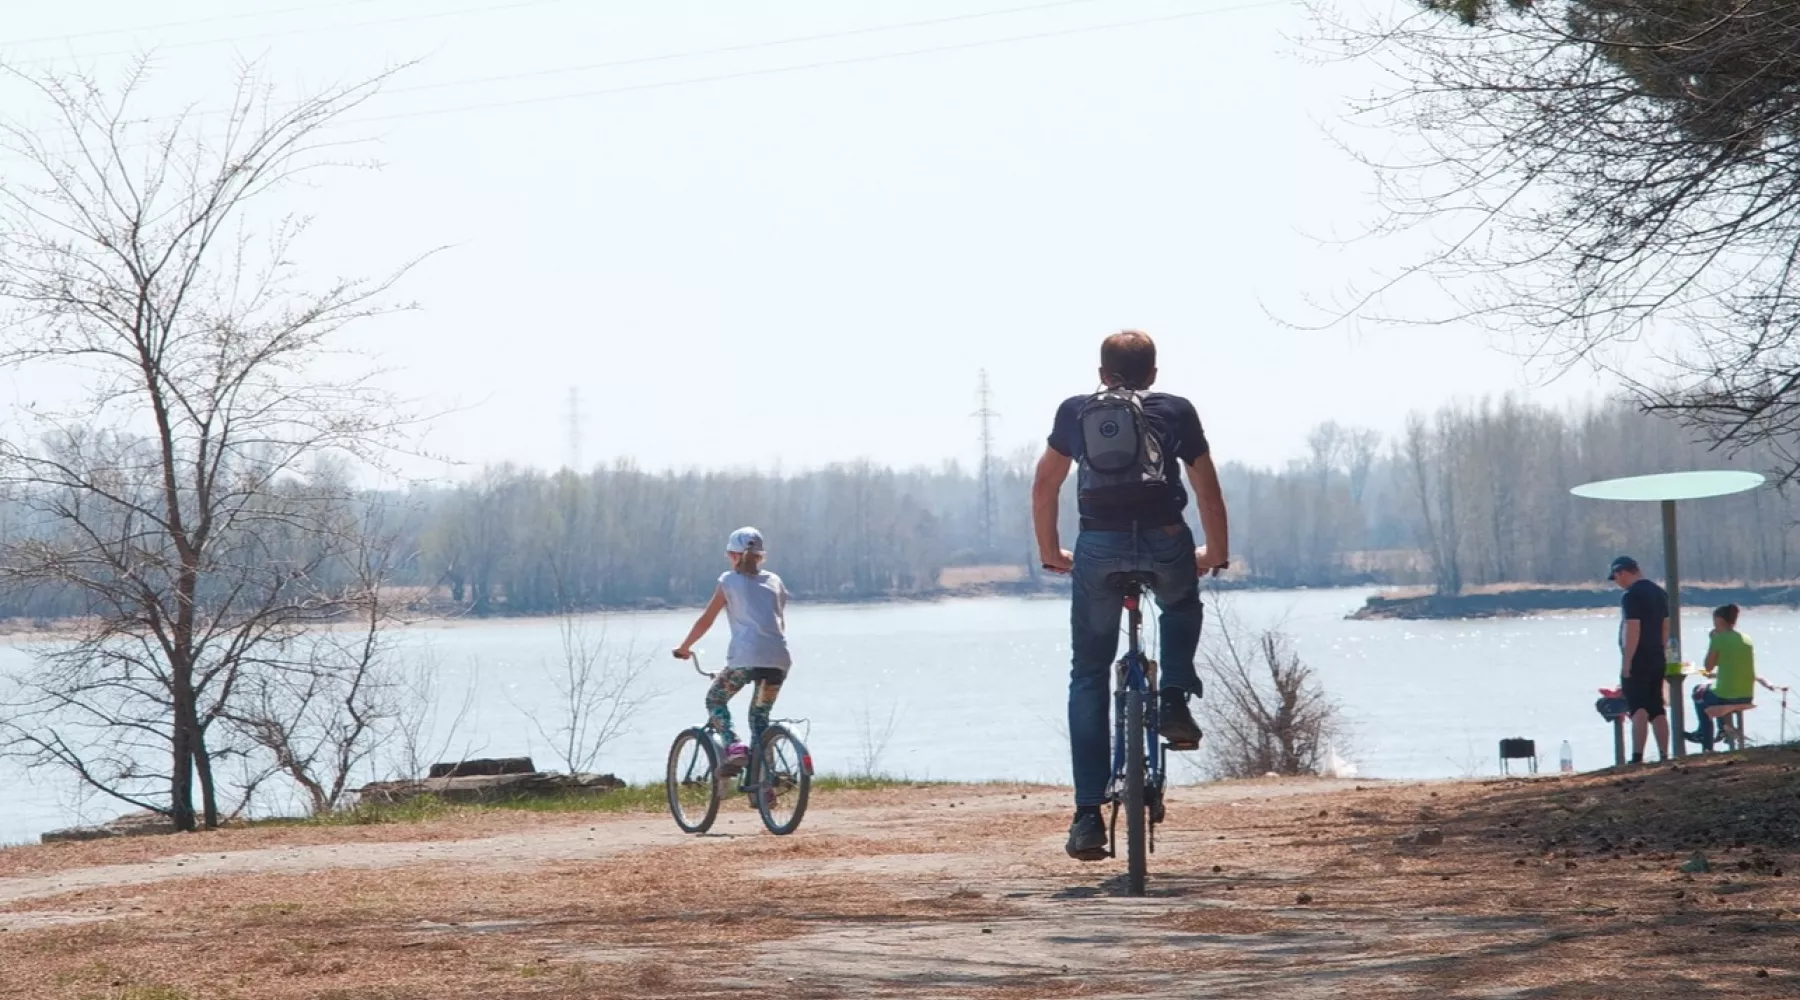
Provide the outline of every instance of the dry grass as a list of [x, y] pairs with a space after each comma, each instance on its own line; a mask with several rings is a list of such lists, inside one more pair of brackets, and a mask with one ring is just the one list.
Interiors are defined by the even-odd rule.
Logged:
[[[1214, 995], [1472, 998], [1511, 994], [1553, 1000], [1612, 997], [1629, 981], [1633, 1000], [1791, 997], [1800, 991], [1800, 830], [1800, 753], [1772, 751], [1627, 774], [1461, 784], [1386, 785], [1280, 794], [1288, 786], [1255, 781], [1177, 790], [1152, 874], [1162, 898], [1114, 900], [1116, 865], [1078, 866], [1055, 851], [1067, 820], [1060, 798], [1034, 789], [932, 787], [876, 790], [791, 838], [689, 839], [600, 859], [411, 864], [403, 868], [197, 878], [31, 899], [19, 909], [95, 911], [122, 919], [0, 936], [0, 996], [153, 1000], [545, 996], [710, 998], [774, 992], [793, 997], [1179, 997]], [[1443, 832], [1443, 844], [1418, 848], [1397, 840], [1427, 827]], [[1679, 866], [1698, 849], [1715, 870], [1689, 875]], [[567, 817], [504, 816], [519, 831]], [[379, 832], [352, 828], [303, 832], [349, 838]]]
[[[592, 823], [596, 811], [658, 815], [667, 809], [659, 793], [653, 797], [634, 796], [627, 809], [575, 808], [564, 810], [506, 806], [443, 806], [426, 810], [398, 808], [387, 815], [377, 811], [364, 822], [268, 822], [179, 835], [134, 837], [0, 848], [0, 878], [44, 874], [105, 864], [131, 864], [192, 854], [225, 854], [240, 851], [309, 846], [390, 843], [430, 843], [574, 828]], [[860, 808], [898, 805], [917, 800], [923, 791], [938, 796], [985, 796], [1000, 792], [1042, 790], [1036, 786], [1009, 784], [965, 786], [880, 779], [821, 777], [814, 783], [814, 808]], [[723, 814], [752, 814], [736, 796], [725, 803]]]
[[818, 922], [985, 919], [1009, 912], [998, 901], [898, 892], [890, 881], [853, 877], [821, 877], [773, 886], [755, 875], [758, 865], [776, 858], [925, 851], [924, 844], [854, 838], [831, 843], [747, 838], [709, 851], [703, 863], [683, 847], [658, 848], [614, 859], [497, 872], [455, 865], [425, 865], [396, 870], [333, 870], [307, 874], [202, 879], [87, 891], [31, 901], [30, 908], [101, 909], [129, 914], [123, 919], [69, 929], [9, 934], [0, 946], [6, 974], [0, 996], [79, 997], [100, 990], [164, 987], [192, 997], [211, 996], [228, 983], [231, 997], [311, 997], [336, 988], [358, 995], [476, 997], [510, 991], [537, 996], [591, 996], [598, 990], [694, 982], [693, 969], [725, 968], [746, 948], [795, 936]]
[[428, 822], [404, 825], [373, 825], [324, 828], [301, 826], [237, 826], [189, 834], [138, 837], [0, 848], [0, 877], [38, 874], [105, 864], [128, 864], [194, 853], [223, 853], [270, 848], [336, 844], [427, 842], [468, 839], [552, 825], [566, 825], [583, 821], [529, 814], [518, 815], [458, 810]]

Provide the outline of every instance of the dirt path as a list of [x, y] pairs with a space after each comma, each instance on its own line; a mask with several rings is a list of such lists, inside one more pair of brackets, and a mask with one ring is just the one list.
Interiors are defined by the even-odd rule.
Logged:
[[[1744, 795], [1783, 792], [1793, 813], [1795, 760], [1774, 760], [1763, 769], [1691, 768], [1624, 780], [1604, 777], [1481, 785], [1378, 785], [1295, 781], [1176, 789], [1154, 861], [1151, 896], [1123, 897], [1119, 862], [1083, 865], [1062, 857], [1066, 792], [1001, 786], [835, 794], [821, 799], [796, 837], [771, 838], [741, 806], [725, 812], [715, 837], [683, 837], [664, 816], [533, 818], [516, 830], [392, 829], [352, 843], [234, 843], [231, 849], [60, 867], [47, 848], [29, 873], [0, 878], [0, 996], [188, 1000], [216, 997], [728, 997], [750, 992], [789, 997], [1028, 998], [1616, 997], [1627, 979], [1633, 999], [1795, 996], [1800, 990], [1800, 902], [1783, 869], [1800, 826], [1738, 807]], [[1677, 805], [1711, 833], [1712, 872], [1681, 872], [1694, 833], [1665, 815]], [[1655, 820], [1665, 837], [1638, 837]], [[1398, 842], [1429, 829], [1425, 845]], [[1708, 794], [1731, 812], [1707, 812]]]
[[[684, 835], [661, 814], [582, 819], [579, 825], [468, 839], [284, 846], [216, 853], [189, 852], [135, 863], [75, 867], [35, 876], [0, 877], [0, 906], [98, 888], [118, 888], [175, 879], [313, 873], [339, 869], [382, 869], [446, 863], [476, 863], [487, 869], [532, 867], [555, 861], [595, 860], [652, 847], [695, 843], [698, 851], [709, 841], [766, 836], [753, 814], [728, 810], [713, 831], [700, 839]], [[946, 825], [922, 796], [906, 796], [896, 805], [855, 808], [814, 808], [803, 822], [808, 836], [854, 834], [893, 837], [941, 830]], [[1053, 813], [1063, 808], [1064, 793], [958, 789], [932, 790], [933, 797], [946, 798], [947, 814], [960, 805], [962, 818], [979, 820], [1016, 813]], [[1296, 782], [1258, 786], [1216, 786], [1181, 790], [1181, 801], [1197, 806], [1261, 800], [1329, 791], [1330, 782]], [[882, 858], [851, 859], [847, 869], [866, 867], [879, 871]], [[798, 878], [818, 867], [818, 862], [778, 869]], [[0, 913], [0, 927], [17, 926], [24, 913]], [[946, 872], [985, 856], [945, 855], [959, 863], [946, 866]]]

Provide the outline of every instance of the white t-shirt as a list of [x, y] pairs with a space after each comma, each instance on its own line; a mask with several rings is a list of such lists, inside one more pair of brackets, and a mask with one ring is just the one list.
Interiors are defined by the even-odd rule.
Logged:
[[727, 618], [732, 632], [727, 657], [727, 668], [774, 668], [786, 671], [792, 664], [785, 636], [785, 608], [788, 594], [780, 578], [771, 572], [761, 571], [753, 576], [730, 570], [721, 575], [719, 585], [725, 596]]

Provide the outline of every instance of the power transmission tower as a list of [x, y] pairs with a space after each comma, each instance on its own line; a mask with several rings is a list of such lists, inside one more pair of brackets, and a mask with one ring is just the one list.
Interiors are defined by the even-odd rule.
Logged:
[[997, 518], [997, 510], [993, 482], [994, 466], [992, 421], [998, 414], [991, 409], [991, 392], [987, 373], [984, 368], [979, 374], [978, 400], [980, 405], [974, 415], [980, 422], [981, 463], [980, 468], [981, 497], [978, 521], [983, 558], [992, 554], [994, 547], [993, 536]]
[[568, 391], [568, 465], [571, 472], [580, 473], [582, 460], [581, 447], [580, 394], [579, 387], [570, 387]]

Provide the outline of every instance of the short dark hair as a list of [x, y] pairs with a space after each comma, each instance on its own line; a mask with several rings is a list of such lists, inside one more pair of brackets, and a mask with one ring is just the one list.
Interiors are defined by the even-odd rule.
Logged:
[[1116, 377], [1125, 388], [1146, 389], [1156, 368], [1156, 351], [1154, 342], [1148, 334], [1134, 330], [1125, 330], [1107, 337], [1101, 345], [1100, 367], [1103, 373]]
[[1733, 627], [1737, 624], [1740, 608], [1734, 603], [1716, 608], [1713, 613], [1714, 617], [1722, 620]]

